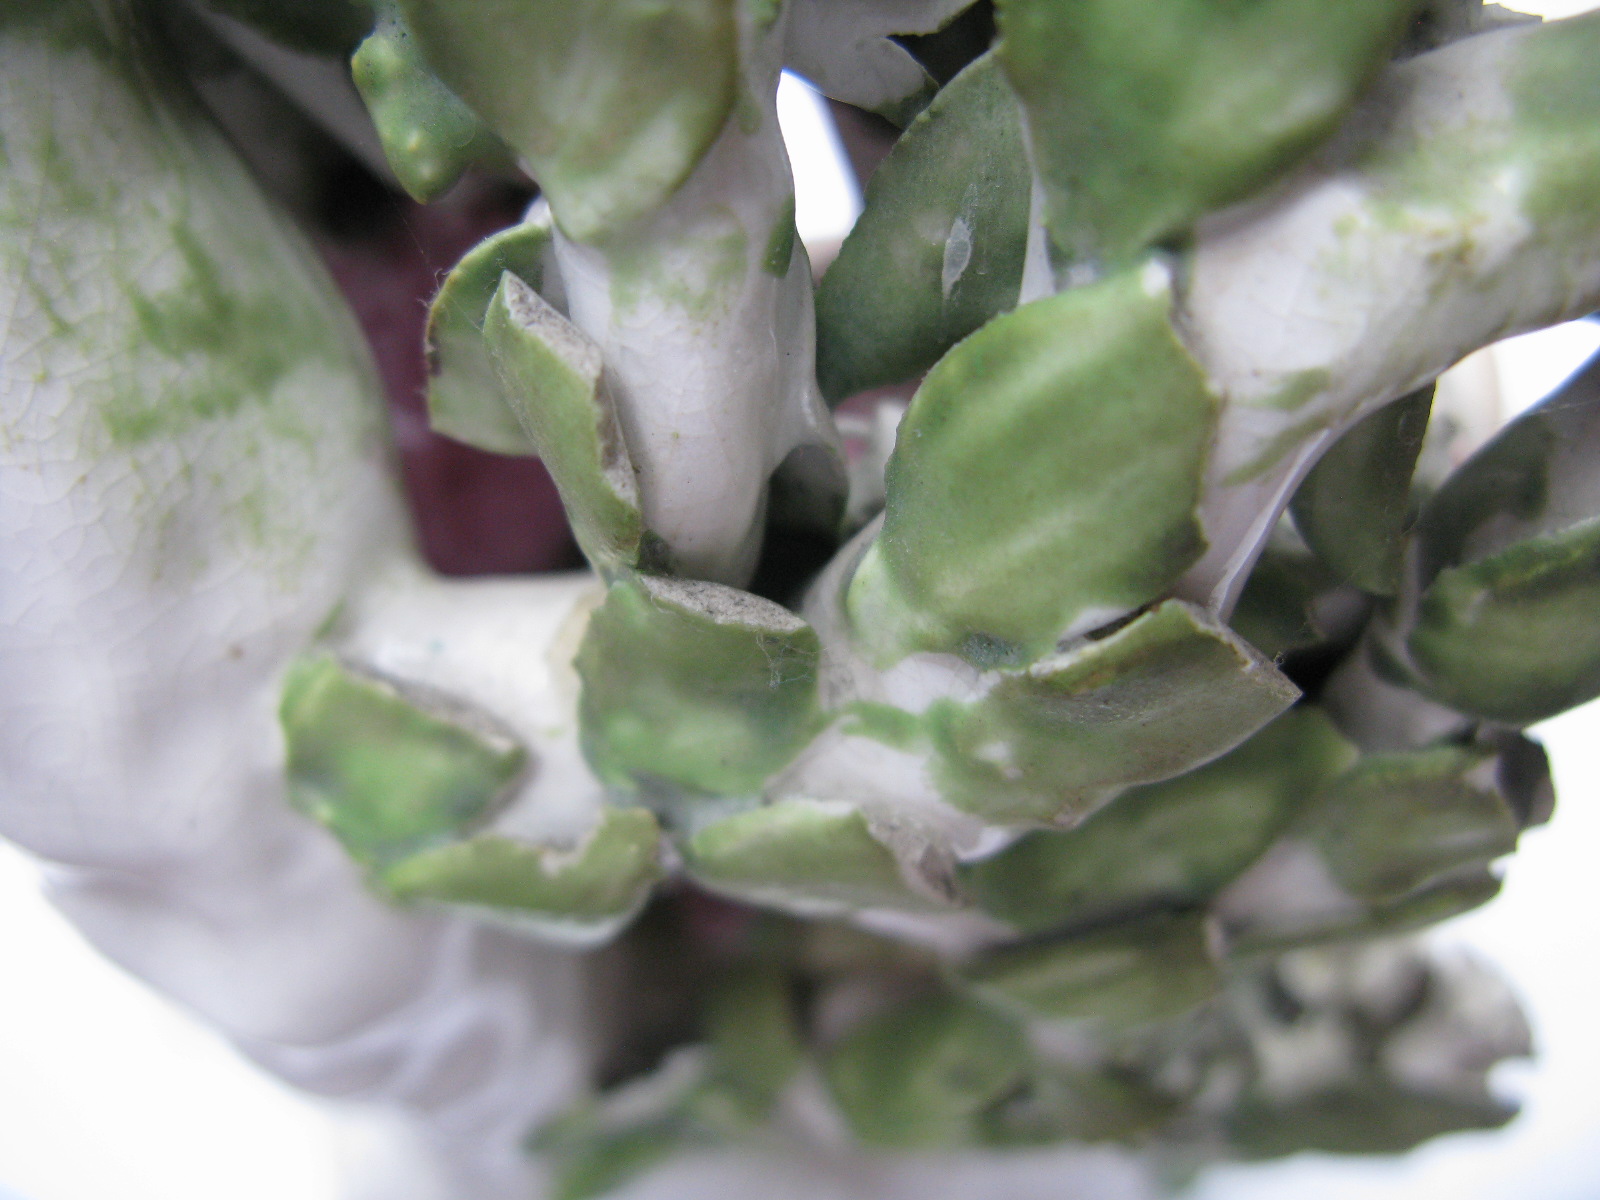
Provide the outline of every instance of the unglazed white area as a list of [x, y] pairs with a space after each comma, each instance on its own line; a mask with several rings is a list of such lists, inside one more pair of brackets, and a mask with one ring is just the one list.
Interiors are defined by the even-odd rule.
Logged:
[[[1532, 224], [1522, 204], [1529, 181], [1512, 167], [1491, 178], [1464, 177], [1432, 196], [1349, 161], [1368, 142], [1422, 145], [1448, 141], [1487, 155], [1502, 153], [1517, 137], [1506, 80], [1517, 67], [1520, 47], [1538, 26], [1518, 26], [1469, 38], [1390, 68], [1326, 153], [1264, 199], [1216, 215], [1200, 224], [1179, 320], [1194, 353], [1225, 400], [1200, 510], [1210, 549], [1179, 583], [1179, 593], [1225, 613], [1293, 489], [1325, 447], [1359, 418], [1439, 374], [1478, 346], [1517, 332], [1581, 316], [1600, 303], [1600, 252], [1550, 237]], [[1288, 407], [1280, 399], [1313, 372], [1328, 373]]]
[[555, 250], [571, 320], [602, 348], [605, 379], [639, 483], [645, 525], [665, 540], [680, 574], [739, 585], [747, 581], [759, 552], [769, 477], [793, 449], [818, 444], [842, 462], [842, 452], [814, 378], [814, 329], [809, 261], [797, 239], [782, 276], [764, 266], [774, 232], [791, 219], [794, 190], [775, 104], [785, 19], [770, 31], [742, 31], [745, 95], [721, 135], [671, 202], [647, 219], [594, 245], [578, 244], [556, 231]]

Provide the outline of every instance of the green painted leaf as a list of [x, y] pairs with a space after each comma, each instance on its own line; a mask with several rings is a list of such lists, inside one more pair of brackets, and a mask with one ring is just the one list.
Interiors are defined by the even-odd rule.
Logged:
[[1250, 194], [1327, 137], [1397, 44], [1417, 6], [1416, 0], [1262, 0], [1247, 4], [1200, 0], [998, 0], [999, 57], [1026, 110], [1033, 161], [1044, 188], [1051, 238], [1067, 261], [1120, 265], [1187, 230], [1199, 216]]
[[395, 898], [450, 904], [512, 919], [516, 924], [550, 923], [558, 927], [610, 924], [637, 911], [661, 873], [658, 858], [659, 830], [654, 816], [642, 808], [606, 808], [594, 833], [572, 848], [534, 845], [492, 832], [415, 854], [382, 869], [377, 879]]
[[584, 751], [596, 772], [607, 784], [630, 789], [662, 782], [699, 794], [753, 795], [814, 736], [822, 724], [816, 689], [820, 646], [812, 629], [787, 609], [734, 588], [705, 582], [639, 576], [614, 582], [603, 605], [593, 615], [575, 663], [583, 682], [580, 717]]
[[425, 203], [441, 196], [455, 184], [467, 168], [483, 161], [510, 166], [509, 152], [468, 107], [428, 69], [397, 9], [385, 6], [374, 29], [357, 48], [351, 63], [354, 80], [376, 127], [386, 158], [400, 183], [413, 198]]
[[868, 183], [863, 211], [824, 277], [817, 293], [818, 380], [826, 397], [835, 402], [864, 389], [896, 383], [926, 371], [956, 342], [1016, 304], [1026, 244], [1030, 182], [1016, 101], [991, 55], [982, 56], [947, 84], [909, 127]]
[[734, 106], [740, 79], [734, 0], [589, 0], [577, 6], [564, 0], [398, 0], [433, 71], [519, 153], [549, 199], [559, 227], [577, 241], [591, 241], [658, 208], [681, 185], [719, 133]]
[[1320, 785], [1350, 765], [1356, 754], [1320, 709], [1307, 706], [1289, 711], [1226, 756], [1178, 778], [1128, 791], [1070, 832], [1033, 832], [991, 858], [966, 868], [962, 878], [982, 909], [1028, 934], [1085, 923], [1156, 906], [1189, 908], [1203, 904], [1259, 857], [1305, 806]]
[[894, 1006], [855, 1029], [828, 1055], [823, 1068], [828, 1088], [856, 1138], [866, 1146], [888, 1148], [938, 1148], [962, 1146], [973, 1139], [981, 1113], [1020, 1082], [1029, 1059], [1021, 1028], [1009, 1019], [961, 997], [941, 994]]
[[1309, 1151], [1330, 1154], [1399, 1154], [1445, 1133], [1502, 1128], [1517, 1112], [1516, 1107], [1488, 1097], [1461, 1097], [1408, 1090], [1381, 1076], [1346, 1084], [1286, 1103], [1279, 1097], [1251, 1097], [1228, 1120], [1228, 1138], [1246, 1159], [1276, 1158]]
[[378, 865], [436, 846], [487, 816], [525, 767], [527, 754], [511, 737], [450, 699], [407, 688], [365, 673], [324, 653], [297, 659], [286, 677], [279, 715], [286, 739], [289, 798], [294, 807], [330, 828], [356, 860]]
[[712, 1087], [730, 1097], [752, 1123], [766, 1117], [799, 1070], [805, 1058], [790, 982], [785, 972], [770, 966], [754, 966], [734, 971], [718, 981], [705, 1007], [706, 1031], [710, 1054], [708, 1081]]
[[1387, 405], [1357, 423], [1327, 451], [1296, 491], [1290, 506], [1297, 530], [1322, 561], [1346, 580], [1371, 593], [1390, 596], [1399, 590], [1404, 536], [1411, 519], [1411, 481], [1429, 419], [1433, 389], [1431, 385]]
[[1022, 1086], [983, 1116], [981, 1140], [986, 1145], [1007, 1148], [1054, 1146], [1064, 1142], [1091, 1143], [1111, 1142], [1140, 1144], [1182, 1112], [1182, 1106], [1172, 1096], [1141, 1080], [1134, 1072], [1116, 1068], [1078, 1068], [1054, 1063], [1037, 1069]]
[[[491, 452], [509, 455], [531, 455], [538, 452], [508, 398], [485, 339], [485, 320], [504, 273], [509, 272], [535, 293], [541, 288], [551, 233], [548, 221], [535, 221], [500, 231], [472, 248], [449, 273], [430, 305], [426, 341], [431, 375], [427, 393], [429, 424], [438, 433]], [[526, 405], [531, 420], [533, 405]]]
[[683, 845], [685, 867], [690, 876], [712, 889], [753, 902], [792, 909], [821, 911], [853, 910], [865, 907], [938, 908], [934, 901], [912, 889], [893, 853], [873, 835], [864, 815], [842, 803], [790, 799], [747, 811], [706, 825]]
[[996, 823], [1076, 821], [1125, 787], [1171, 778], [1200, 765], [1238, 745], [1294, 703], [1299, 691], [1264, 658], [1194, 606], [1170, 600], [1107, 636], [1003, 678], [984, 699], [969, 704], [942, 699], [929, 708], [926, 718], [935, 749], [933, 776], [950, 803]]
[[1091, 629], [1161, 596], [1205, 546], [1195, 512], [1216, 405], [1202, 374], [1176, 336], [1169, 320], [1171, 293], [1163, 274], [1135, 271], [1027, 305], [990, 322], [957, 346], [929, 374], [906, 413], [888, 468], [886, 522], [852, 582], [847, 602], [857, 636], [884, 663], [918, 650], [956, 652], [981, 665], [1023, 664], [1048, 651], [1062, 638]]
[[1510, 424], [1445, 481], [1425, 507], [1417, 525], [1419, 605], [1396, 616], [1412, 623], [1400, 631], [1412, 686], [1462, 712], [1514, 724], [1528, 724], [1600, 695], [1600, 624], [1594, 618], [1600, 598], [1600, 489], [1595, 483], [1600, 455], [1600, 364], [1591, 364], [1548, 399]]
[[1230, 923], [1226, 931], [1227, 954], [1232, 962], [1276, 955], [1298, 949], [1341, 945], [1377, 938], [1389, 938], [1425, 929], [1478, 907], [1496, 898], [1502, 881], [1485, 868], [1472, 867], [1435, 880], [1414, 891], [1397, 898], [1347, 902], [1318, 912], [1257, 913], [1248, 922]]
[[1441, 571], [1423, 596], [1405, 645], [1419, 677], [1414, 685], [1434, 699], [1465, 713], [1521, 726], [1551, 717], [1600, 694], [1600, 518], [1558, 534], [1530, 539], [1475, 563]]
[[1218, 971], [1208, 946], [1205, 923], [1201, 915], [1160, 913], [1071, 936], [996, 950], [960, 972], [963, 982], [985, 999], [1029, 1017], [1090, 1022], [1106, 1030], [1128, 1029], [1180, 1015], [1213, 997], [1219, 986]]
[[602, 571], [636, 563], [644, 537], [636, 484], [616, 413], [601, 383], [603, 364], [599, 348], [512, 272], [504, 271], [484, 319], [484, 340], [506, 399], [555, 482], [577, 540], [589, 559]]
[[1478, 781], [1494, 759], [1484, 751], [1445, 747], [1408, 753], [1370, 756], [1325, 787], [1303, 830], [1340, 885], [1353, 895], [1376, 902], [1397, 900], [1444, 877], [1484, 865], [1514, 849], [1519, 827], [1504, 797], [1490, 784]]

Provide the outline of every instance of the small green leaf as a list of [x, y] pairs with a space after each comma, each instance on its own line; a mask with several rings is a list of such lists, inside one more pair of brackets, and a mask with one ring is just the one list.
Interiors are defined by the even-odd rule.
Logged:
[[427, 203], [449, 191], [467, 168], [483, 161], [509, 167], [510, 154], [464, 102], [429, 71], [397, 10], [385, 7], [373, 32], [358, 46], [351, 63], [355, 83], [373, 119], [386, 158], [402, 186], [417, 201]]
[[1349, 766], [1356, 754], [1320, 709], [1307, 706], [1289, 711], [1233, 751], [1206, 766], [1166, 782], [1136, 788], [1120, 796], [1071, 832], [1033, 832], [993, 857], [966, 868], [962, 878], [984, 910], [1028, 934], [1157, 906], [1191, 907], [1203, 904], [1265, 851], [1323, 782]]
[[1395, 47], [1416, 7], [1416, 0], [1261, 0], [1246, 4], [1199, 0], [997, 0], [1001, 61], [1026, 110], [1033, 163], [1044, 188], [1052, 241], [1068, 261], [1124, 265], [1152, 246], [1182, 234], [1204, 213], [1249, 195], [1327, 137]]
[[1448, 478], [1426, 505], [1417, 524], [1419, 604], [1394, 616], [1409, 625], [1398, 630], [1405, 665], [1391, 664], [1404, 681], [1443, 703], [1469, 714], [1518, 725], [1543, 719], [1600, 694], [1600, 624], [1593, 616], [1600, 601], [1600, 492], [1593, 486], [1600, 457], [1600, 365], [1591, 364], [1545, 401], [1511, 423]]
[[530, 844], [493, 832], [409, 856], [381, 870], [378, 881], [397, 899], [427, 901], [474, 909], [482, 915], [501, 916], [521, 925], [548, 923], [558, 928], [613, 923], [636, 911], [661, 873], [658, 858], [659, 830], [654, 816], [642, 808], [606, 808], [595, 831], [579, 845], [569, 848]]
[[726, 586], [703, 582], [639, 576], [613, 583], [603, 604], [592, 616], [575, 664], [583, 681], [580, 715], [584, 751], [602, 781], [627, 789], [662, 782], [699, 794], [753, 795], [815, 735], [822, 722], [817, 700], [818, 640], [809, 626], [781, 606]]
[[1029, 1059], [1021, 1028], [1009, 1019], [961, 997], [942, 994], [900, 1004], [862, 1024], [834, 1049], [824, 1062], [824, 1075], [832, 1095], [857, 1139], [867, 1146], [886, 1148], [946, 1148], [962, 1146], [973, 1140], [981, 1113], [1020, 1082]]
[[1064, 1142], [1140, 1144], [1182, 1112], [1182, 1105], [1170, 1095], [1143, 1081], [1133, 1071], [1119, 1070], [1117, 1066], [1080, 1068], [1052, 1062], [1034, 1073], [1018, 1091], [1007, 1097], [983, 1117], [981, 1140], [984, 1144], [1002, 1148], [1057, 1146]]
[[1180, 775], [1238, 745], [1293, 703], [1299, 690], [1254, 650], [1192, 605], [1170, 600], [1106, 637], [1002, 678], [984, 699], [970, 703], [942, 699], [931, 706], [926, 717], [935, 748], [933, 776], [950, 803], [996, 823], [1076, 821], [1104, 803], [1115, 791]]
[[531, 455], [538, 452], [509, 400], [485, 340], [485, 320], [504, 273], [509, 272], [535, 293], [541, 288], [552, 231], [547, 219], [517, 225], [490, 236], [467, 252], [445, 279], [430, 306], [426, 337], [430, 374], [427, 395], [429, 423], [436, 432], [479, 448], [504, 455]]
[[560, 0], [398, 0], [431, 68], [521, 156], [549, 199], [559, 227], [577, 241], [592, 241], [659, 208], [688, 176], [717, 136], [733, 109], [740, 79], [734, 0], [589, 0], [577, 5]]
[[1405, 644], [1418, 675], [1413, 686], [1442, 703], [1472, 715], [1523, 726], [1560, 713], [1600, 695], [1600, 523], [1597, 519], [1554, 535], [1530, 539], [1472, 564], [1442, 570], [1423, 596]]
[[484, 338], [504, 395], [557, 486], [577, 540], [590, 560], [604, 571], [636, 563], [644, 535], [634, 475], [615, 410], [601, 384], [603, 363], [599, 348], [512, 272], [504, 271], [484, 319]]
[[1153, 266], [1032, 303], [990, 322], [957, 346], [930, 372], [905, 415], [887, 471], [887, 507], [882, 533], [856, 572], [847, 601], [856, 634], [883, 663], [919, 650], [958, 653], [981, 665], [1022, 665], [1054, 647], [1060, 638], [1087, 631], [1159, 597], [1201, 553], [1204, 543], [1195, 511], [1215, 415], [1215, 397], [1170, 324], [1171, 293], [1165, 276]]
[[290, 803], [328, 827], [358, 861], [380, 865], [450, 840], [487, 815], [524, 769], [527, 754], [513, 739], [452, 700], [409, 689], [362, 672], [324, 653], [298, 659], [287, 675], [279, 715], [288, 747], [287, 768]]
[[908, 908], [938, 907], [931, 899], [911, 889], [894, 854], [873, 835], [863, 814], [841, 803], [789, 799], [767, 805], [711, 823], [698, 831], [682, 848], [689, 875], [709, 888], [756, 903], [817, 912], [867, 907]]
[[861, 390], [896, 383], [926, 371], [957, 341], [1016, 305], [1025, 251], [1030, 186], [1016, 101], [991, 55], [982, 56], [947, 84], [909, 127], [868, 183], [864, 209], [823, 278], [817, 293], [818, 379], [827, 398], [836, 402]]
[[1290, 505], [1297, 531], [1324, 563], [1345, 579], [1371, 594], [1392, 595], [1399, 589], [1403, 539], [1411, 517], [1411, 481], [1429, 419], [1433, 390], [1432, 385], [1392, 402], [1357, 423], [1326, 452], [1297, 490]]
[[1219, 988], [1219, 973], [1208, 947], [1204, 920], [1197, 914], [1176, 915], [1161, 913], [1074, 935], [997, 950], [960, 972], [964, 982], [982, 997], [1028, 1017], [1091, 1022], [1107, 1031], [1132, 1028], [1180, 1015], [1211, 998]]
[[706, 1005], [706, 1022], [709, 1047], [708, 1084], [731, 1096], [751, 1121], [766, 1117], [804, 1062], [805, 1054], [788, 977], [781, 971], [766, 965], [736, 970], [718, 981]]
[[1502, 1128], [1517, 1112], [1516, 1107], [1488, 1097], [1464, 1097], [1425, 1093], [1407, 1089], [1381, 1077], [1355, 1081], [1288, 1102], [1278, 1097], [1251, 1097], [1228, 1118], [1228, 1137], [1246, 1159], [1277, 1158], [1299, 1153], [1396, 1155], [1446, 1133]]
[[1343, 888], [1366, 901], [1393, 901], [1466, 868], [1483, 866], [1514, 849], [1519, 827], [1503, 795], [1476, 779], [1492, 764], [1492, 756], [1481, 751], [1445, 747], [1408, 753], [1370, 756], [1324, 788], [1317, 806], [1308, 816], [1304, 831]]

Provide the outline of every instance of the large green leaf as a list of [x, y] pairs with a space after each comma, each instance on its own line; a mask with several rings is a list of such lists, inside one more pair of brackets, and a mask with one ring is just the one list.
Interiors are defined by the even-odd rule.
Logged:
[[698, 794], [757, 795], [771, 774], [792, 759], [821, 726], [817, 697], [818, 640], [811, 628], [785, 608], [735, 589], [712, 583], [639, 576], [613, 583], [604, 604], [592, 616], [575, 664], [583, 681], [580, 714], [585, 752], [597, 775], [610, 785], [631, 788], [668, 784]]
[[847, 600], [856, 633], [873, 656], [886, 663], [916, 650], [956, 652], [980, 664], [1029, 662], [1073, 633], [1083, 633], [1159, 597], [1200, 554], [1204, 544], [1195, 512], [1216, 406], [1203, 375], [1171, 328], [1169, 284], [1159, 270], [1133, 271], [1020, 308], [989, 323], [950, 352], [927, 377], [905, 417], [887, 471], [887, 508], [882, 532], [857, 571]]
[[584, 0], [398, 0], [433, 71], [519, 153], [550, 200], [558, 225], [573, 238], [587, 242], [655, 210], [680, 186], [714, 140], [734, 107], [740, 77], [734, 0]]
[[1000, 58], [1026, 109], [1033, 163], [1043, 186], [1052, 240], [1068, 261], [1118, 265], [1132, 260], [1150, 246], [1184, 233], [1201, 214], [1247, 196], [1326, 137], [1392, 51], [1418, 5], [1417, 0], [1253, 0], [998, 0]]
[[1017, 303], [1025, 248], [1030, 187], [1017, 102], [991, 55], [982, 56], [946, 85], [908, 128], [869, 181], [862, 213], [823, 278], [817, 294], [818, 379], [827, 398], [836, 401], [862, 390], [906, 380], [930, 368], [954, 343]]
[[1228, 755], [1176, 779], [1129, 790], [1070, 832], [1041, 831], [1029, 834], [1000, 853], [965, 869], [962, 878], [984, 910], [1029, 934], [1156, 906], [1200, 906], [1254, 861], [1308, 803], [1319, 786], [1352, 762], [1354, 751], [1320, 709], [1308, 706], [1289, 711]]
[[983, 699], [969, 703], [946, 699], [934, 702], [925, 718], [936, 751], [931, 773], [949, 803], [996, 823], [1075, 823], [1125, 787], [1170, 778], [1200, 765], [1239, 744], [1285, 710], [1298, 697], [1298, 689], [1253, 649], [1191, 605], [1170, 600], [1109, 635], [1043, 661], [1023, 673], [1005, 675]]

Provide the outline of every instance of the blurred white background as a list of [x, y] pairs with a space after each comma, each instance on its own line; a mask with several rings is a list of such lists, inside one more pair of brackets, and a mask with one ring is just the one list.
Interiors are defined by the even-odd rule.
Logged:
[[[302, 1098], [255, 1071], [223, 1043], [95, 955], [39, 896], [34, 864], [0, 843], [0, 1200], [334, 1200], [360, 1128], [345, 1114]], [[1505, 891], [1493, 904], [1437, 930], [1436, 940], [1481, 953], [1514, 981], [1534, 1022], [1538, 1060], [1509, 1066], [1498, 1082], [1523, 1101], [1523, 1112], [1505, 1132], [1447, 1137], [1399, 1160], [1349, 1160], [1308, 1155], [1282, 1164], [1214, 1169], [1195, 1194], [1197, 1200], [1419, 1200], [1593, 1200], [1600, 1195], [1600, 954], [1600, 874], [1594, 867], [1600, 843], [1600, 706], [1600, 701], [1536, 728], [1554, 760], [1559, 800], [1553, 823], [1528, 834], [1507, 868]], [[797, 177], [797, 215], [803, 239], [822, 242], [842, 237], [860, 206], [820, 100], [798, 81], [785, 78], [778, 105]], [[1600, 323], [1581, 322], [1503, 343], [1487, 352], [1509, 416], [1543, 396], [1600, 347]], [[1551, 0], [1518, 6], [1554, 18], [1600, 6], [1593, 0]]]

